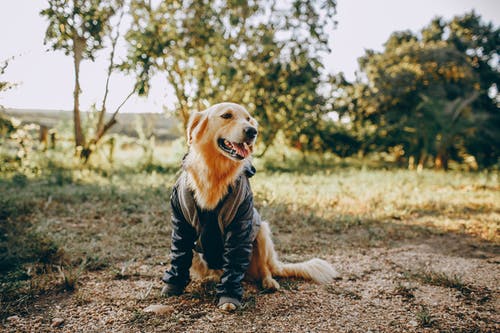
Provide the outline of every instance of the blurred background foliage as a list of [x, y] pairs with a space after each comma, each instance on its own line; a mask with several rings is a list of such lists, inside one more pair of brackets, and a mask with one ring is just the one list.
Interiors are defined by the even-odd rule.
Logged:
[[[33, 154], [51, 155], [56, 150], [77, 165], [87, 163], [93, 155], [94, 163], [115, 163], [115, 153], [134, 147], [143, 152], [145, 161], [160, 168], [165, 161], [158, 155], [162, 148], [175, 164], [182, 155], [183, 143], [170, 141], [182, 133], [190, 114], [222, 101], [242, 103], [260, 123], [258, 156], [264, 158], [262, 164], [280, 169], [294, 163], [300, 166], [310, 162], [317, 166], [356, 160], [385, 167], [392, 166], [421, 170], [425, 168], [475, 170], [485, 168], [499, 168], [500, 122], [498, 86], [500, 72], [498, 51], [500, 29], [472, 12], [447, 20], [438, 17], [417, 32], [399, 31], [391, 35], [380, 52], [368, 50], [359, 59], [359, 71], [355, 80], [349, 82], [342, 73], [328, 73], [321, 60], [329, 50], [327, 28], [335, 26], [336, 2], [332, 0], [297, 0], [284, 2], [271, 0], [241, 1], [165, 1], [153, 2], [145, 0], [49, 0], [49, 6], [40, 13], [49, 21], [44, 41], [54, 50], [61, 50], [73, 58], [75, 79], [73, 117], [55, 125], [30, 124], [1, 113], [0, 128], [3, 160], [30, 166], [23, 161]], [[175, 93], [176, 106], [174, 113], [180, 128], [169, 133], [168, 140], [155, 140], [155, 129], [148, 125], [147, 117], [129, 118], [118, 112], [133, 94], [148, 95], [152, 75], [160, 75], [166, 79]], [[82, 114], [79, 105], [79, 94], [86, 88], [79, 85], [80, 62], [92, 59], [106, 45], [110, 47], [108, 74], [102, 102]], [[136, 78], [136, 84], [115, 110], [107, 110], [107, 96], [112, 87], [109, 77], [119, 70]], [[10, 59], [0, 65], [0, 93], [13, 87], [15, 83], [3, 82], [1, 77], [7, 69]], [[127, 54], [118, 60], [115, 54], [117, 41], [121, 38], [126, 42]], [[119, 120], [130, 124], [128, 133], [111, 130]], [[178, 157], [168, 149], [180, 150]], [[75, 158], [71, 159], [72, 146]]]

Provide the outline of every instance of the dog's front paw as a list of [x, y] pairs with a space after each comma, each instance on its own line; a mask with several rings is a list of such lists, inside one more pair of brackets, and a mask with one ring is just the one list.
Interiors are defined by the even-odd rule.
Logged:
[[229, 312], [233, 312], [241, 306], [241, 302], [237, 299], [231, 297], [223, 296], [219, 299], [218, 305], [219, 309], [223, 311]]
[[225, 304], [219, 305], [219, 309], [223, 311], [230, 312], [232, 312], [236, 310], [237, 308], [235, 304], [231, 303], [223, 303]]
[[264, 278], [262, 281], [262, 285], [264, 289], [271, 291], [276, 291], [280, 289], [280, 285], [279, 284], [276, 280], [271, 277], [267, 278]]

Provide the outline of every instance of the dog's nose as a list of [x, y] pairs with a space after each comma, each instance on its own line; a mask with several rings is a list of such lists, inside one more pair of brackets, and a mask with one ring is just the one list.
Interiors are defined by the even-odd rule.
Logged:
[[244, 129], [245, 136], [250, 139], [252, 139], [256, 137], [257, 133], [257, 129], [253, 127], [249, 126]]

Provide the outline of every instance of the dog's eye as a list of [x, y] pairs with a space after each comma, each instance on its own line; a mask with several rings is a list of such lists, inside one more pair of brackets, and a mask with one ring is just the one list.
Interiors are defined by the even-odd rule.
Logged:
[[222, 115], [220, 116], [224, 119], [230, 119], [232, 118], [232, 114], [228, 112], [229, 113], [225, 113]]
[[250, 117], [248, 117], [245, 119], [249, 122], [250, 121]]

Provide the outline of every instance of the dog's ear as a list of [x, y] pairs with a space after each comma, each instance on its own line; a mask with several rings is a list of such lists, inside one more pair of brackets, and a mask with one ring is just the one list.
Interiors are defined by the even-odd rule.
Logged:
[[206, 126], [207, 120], [208, 120], [206, 115], [205, 112], [195, 112], [191, 114], [187, 127], [186, 134], [187, 132], [187, 141], [188, 145], [190, 145], [194, 136], [196, 135], [196, 136], [203, 131]]

